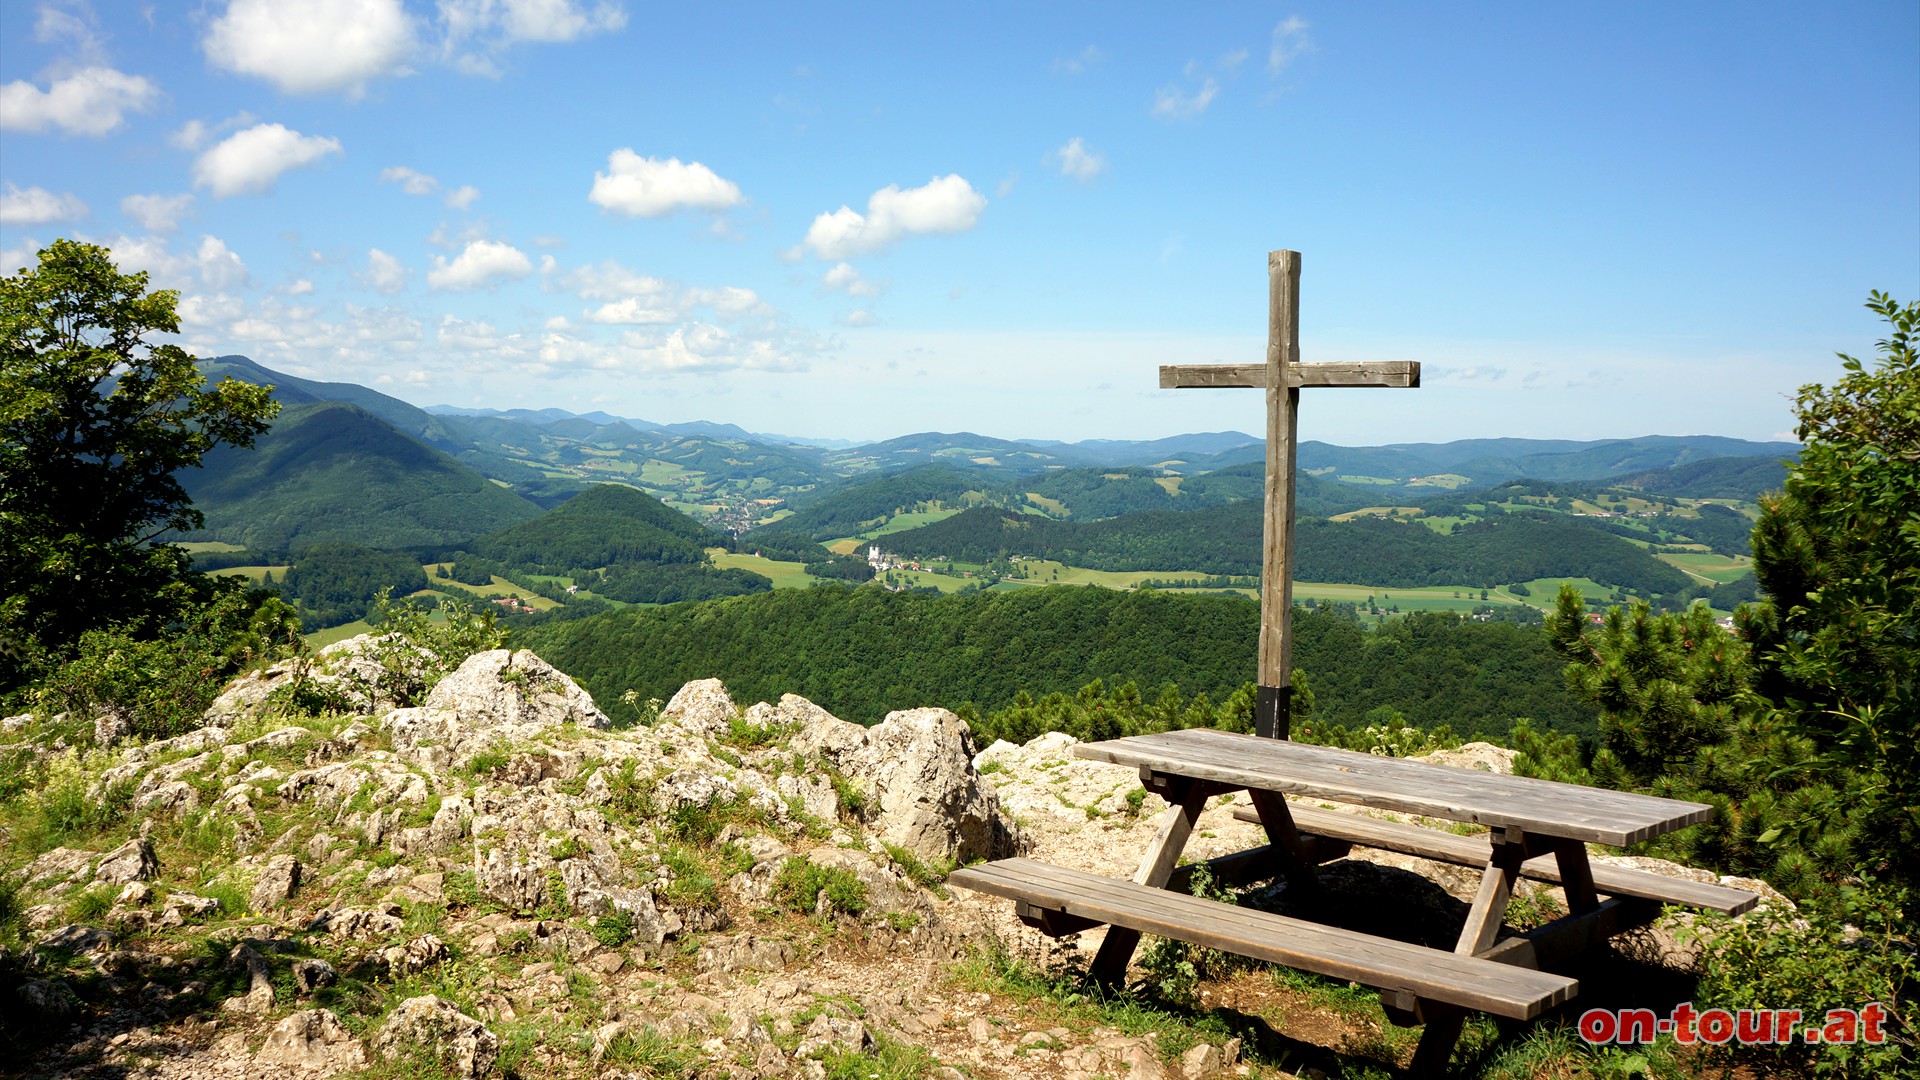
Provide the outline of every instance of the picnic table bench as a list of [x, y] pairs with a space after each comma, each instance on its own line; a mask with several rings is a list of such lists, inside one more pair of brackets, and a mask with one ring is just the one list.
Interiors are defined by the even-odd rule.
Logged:
[[[1524, 1021], [1575, 997], [1578, 981], [1546, 969], [1656, 917], [1662, 903], [1680, 903], [1737, 915], [1758, 899], [1742, 891], [1619, 868], [1591, 866], [1585, 844], [1629, 845], [1704, 820], [1713, 812], [1704, 804], [1463, 769], [1208, 729], [1185, 730], [1077, 745], [1075, 756], [1139, 768], [1143, 785], [1170, 803], [1130, 883], [1018, 857], [961, 869], [949, 883], [1014, 900], [1022, 921], [1054, 936], [1108, 926], [1089, 973], [1098, 981], [1119, 983], [1143, 932], [1372, 986], [1395, 1023], [1427, 1025], [1412, 1063], [1415, 1074], [1441, 1071], [1470, 1009]], [[1195, 822], [1211, 796], [1246, 790], [1269, 843], [1204, 863], [1221, 880], [1240, 882], [1280, 876], [1310, 888], [1319, 863], [1344, 856], [1355, 843], [1484, 868], [1480, 888], [1452, 952], [1185, 895], [1193, 868], [1177, 866]], [[1512, 887], [1521, 875], [1558, 883], [1571, 913], [1523, 935], [1497, 940]], [[1488, 834], [1470, 837], [1287, 803], [1286, 794], [1488, 826]]]

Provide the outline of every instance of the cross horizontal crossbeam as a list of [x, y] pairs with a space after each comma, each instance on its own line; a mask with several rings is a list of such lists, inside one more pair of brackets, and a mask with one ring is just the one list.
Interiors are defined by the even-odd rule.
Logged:
[[[1342, 362], [1296, 363], [1286, 367], [1288, 388], [1309, 387], [1367, 387], [1416, 388], [1420, 386], [1421, 364], [1413, 361], [1386, 361], [1382, 362]], [[1267, 388], [1270, 368], [1265, 364], [1237, 364], [1233, 365], [1162, 365], [1160, 369], [1160, 388]]]

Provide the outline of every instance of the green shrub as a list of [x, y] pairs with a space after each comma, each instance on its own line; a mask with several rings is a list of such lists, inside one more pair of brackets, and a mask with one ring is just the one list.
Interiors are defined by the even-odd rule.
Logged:
[[635, 923], [633, 916], [629, 911], [617, 910], [609, 914], [601, 916], [596, 920], [592, 932], [597, 941], [610, 948], [617, 948], [630, 939], [634, 931]]
[[111, 891], [104, 887], [97, 886], [74, 893], [67, 903], [67, 917], [71, 922], [84, 925], [94, 925], [112, 909], [113, 897]]
[[852, 915], [857, 915], [867, 910], [868, 902], [866, 887], [851, 871], [841, 868], [822, 867], [802, 857], [791, 857], [784, 863], [774, 882], [774, 898], [787, 909], [804, 914], [817, 911], [821, 895], [825, 896], [830, 908]]
[[1864, 1043], [1746, 1047], [1732, 1052], [1755, 1063], [1770, 1062], [1763, 1072], [1784, 1066], [1825, 1076], [1862, 1078], [1913, 1074], [1920, 1061], [1914, 1053], [1913, 998], [1920, 985], [1920, 964], [1912, 927], [1901, 918], [1909, 899], [1903, 889], [1871, 884], [1841, 889], [1830, 909], [1803, 908], [1797, 917], [1766, 907], [1737, 920], [1704, 915], [1696, 932], [1706, 945], [1705, 968], [1696, 997], [1696, 1008], [1800, 1009], [1804, 1024], [1818, 1022], [1832, 1009], [1858, 1009], [1877, 1001], [1890, 1013], [1889, 1038], [1879, 1046]]
[[716, 908], [721, 903], [718, 882], [700, 857], [685, 847], [669, 846], [661, 852], [662, 860], [673, 876], [662, 893], [669, 903], [683, 907]]

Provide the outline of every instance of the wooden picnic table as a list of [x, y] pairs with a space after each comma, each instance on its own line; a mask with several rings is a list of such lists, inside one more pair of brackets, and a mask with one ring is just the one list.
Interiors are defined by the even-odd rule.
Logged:
[[[1575, 995], [1578, 981], [1545, 970], [1657, 917], [1662, 903], [1681, 903], [1737, 914], [1757, 901], [1749, 892], [1607, 867], [1597, 880], [1585, 844], [1631, 845], [1709, 818], [1708, 805], [1387, 757], [1203, 728], [1076, 745], [1075, 756], [1138, 768], [1144, 786], [1170, 803], [1131, 883], [1015, 858], [963, 869], [949, 877], [953, 884], [1014, 899], [1021, 918], [1048, 933], [1060, 934], [1109, 925], [1090, 970], [1097, 981], [1120, 983], [1143, 931], [1375, 986], [1395, 1022], [1427, 1024], [1413, 1063], [1416, 1074], [1442, 1069], [1470, 1009], [1527, 1020]], [[1177, 865], [1195, 823], [1211, 796], [1246, 790], [1269, 843], [1206, 864], [1228, 881], [1282, 877], [1311, 889], [1317, 866], [1358, 844], [1483, 866], [1480, 887], [1452, 953], [1183, 895], [1189, 874]], [[1508, 899], [1520, 875], [1554, 881], [1564, 890], [1570, 914], [1524, 935], [1497, 941]], [[1409, 825], [1301, 806], [1297, 820], [1287, 795], [1485, 825], [1486, 837], [1463, 837]]]

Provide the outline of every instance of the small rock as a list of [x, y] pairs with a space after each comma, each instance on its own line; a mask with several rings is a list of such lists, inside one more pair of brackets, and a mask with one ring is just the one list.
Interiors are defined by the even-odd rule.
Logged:
[[370, 1063], [364, 1044], [351, 1036], [336, 1014], [323, 1008], [292, 1013], [272, 1029], [254, 1060], [256, 1064], [294, 1066], [317, 1071], [321, 1076], [368, 1067]]
[[802, 1059], [818, 1057], [832, 1049], [838, 1048], [861, 1052], [871, 1045], [872, 1038], [864, 1023], [858, 1020], [823, 1014], [814, 1018], [805, 1031], [803, 1038], [795, 1052], [795, 1056]]
[[381, 955], [392, 977], [397, 979], [411, 976], [448, 959], [450, 955], [446, 945], [435, 935], [425, 934], [402, 945], [390, 947], [384, 950]]
[[478, 1020], [462, 1013], [452, 1004], [432, 994], [406, 1000], [391, 1012], [373, 1041], [375, 1049], [385, 1058], [403, 1057], [422, 1047], [438, 1051], [457, 1077], [467, 1080], [476, 1080], [490, 1072], [499, 1050], [498, 1038]]
[[1223, 1068], [1224, 1062], [1222, 1054], [1219, 1048], [1210, 1043], [1198, 1043], [1181, 1056], [1181, 1070], [1189, 1080], [1202, 1080], [1215, 1074]]
[[261, 912], [266, 912], [289, 899], [299, 884], [302, 868], [296, 858], [288, 853], [272, 856], [260, 874], [250, 897], [252, 909]]
[[326, 960], [314, 958], [312, 959], [296, 959], [290, 966], [296, 990], [303, 995], [309, 995], [337, 981], [337, 972]]
[[95, 881], [111, 884], [122, 885], [154, 878], [158, 872], [158, 862], [150, 842], [145, 837], [135, 837], [106, 855], [95, 872]]
[[717, 679], [705, 679], [688, 682], [677, 692], [661, 712], [661, 722], [674, 724], [703, 736], [723, 735], [738, 711], [721, 681]]
[[153, 889], [143, 882], [136, 881], [126, 885], [118, 895], [115, 904], [127, 907], [143, 907], [150, 903], [154, 896]]

